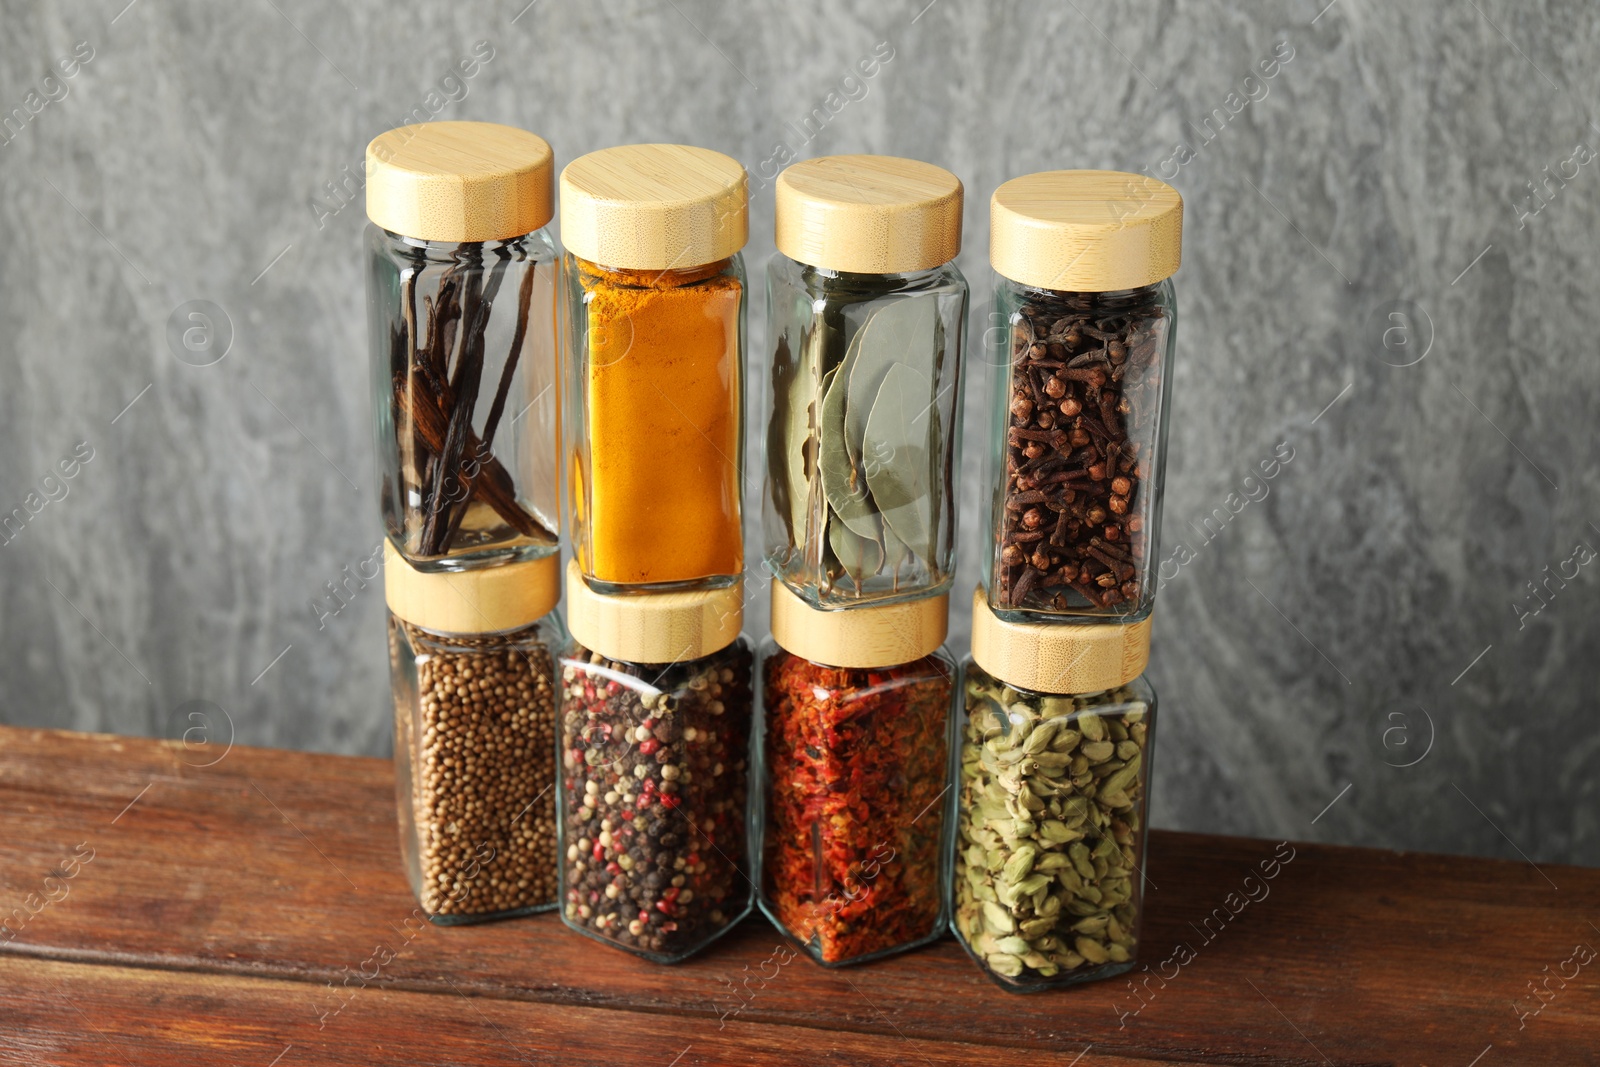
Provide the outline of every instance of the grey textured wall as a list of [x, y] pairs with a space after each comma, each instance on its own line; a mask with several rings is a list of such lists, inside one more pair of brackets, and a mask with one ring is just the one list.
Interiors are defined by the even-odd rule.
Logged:
[[[985, 301], [987, 195], [1007, 176], [1056, 166], [1113, 167], [1171, 175], [1188, 202], [1160, 596], [1151, 676], [1163, 698], [1155, 821], [1166, 826], [1600, 863], [1597, 574], [1581, 544], [1600, 549], [1596, 432], [1600, 167], [1589, 109], [1600, 99], [1600, 9], [1580, 3], [1387, 3], [1380, 0], [1116, 3], [901, 2], [729, 5], [702, 0], [328, 5], [306, 1], [26, 3], [0, 2], [0, 114], [16, 109], [0, 157], [0, 512], [38, 509], [0, 545], [0, 720], [171, 737], [203, 723], [242, 742], [374, 754], [389, 750], [380, 589], [368, 588], [320, 626], [311, 602], [377, 546], [359, 254], [362, 202], [343, 191], [368, 139], [417, 106], [539, 130], [564, 162], [597, 147], [642, 140], [686, 141], [731, 152], [756, 175], [751, 265], [769, 256], [775, 158], [876, 151], [942, 162], [968, 185], [966, 272]], [[979, 358], [967, 399], [966, 493], [975, 503], [987, 400]], [[190, 300], [222, 308], [217, 335], [180, 340]], [[441, 81], [483, 40], [494, 54], [462, 87]], [[893, 53], [871, 80], [844, 81], [883, 41]], [[962, 531], [968, 589], [979, 542], [974, 506]], [[1293, 455], [1272, 480], [1245, 479], [1278, 448]], [[54, 65], [84, 41], [93, 57], [65, 80]], [[795, 127], [818, 105], [831, 113], [807, 144]], [[66, 458], [71, 480], [46, 480]]]

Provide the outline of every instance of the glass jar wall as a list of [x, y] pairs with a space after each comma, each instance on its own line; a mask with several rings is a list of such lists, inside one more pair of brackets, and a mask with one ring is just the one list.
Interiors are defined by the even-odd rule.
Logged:
[[556, 551], [559, 525], [556, 354], [558, 252], [545, 226], [551, 217], [552, 156], [548, 144], [531, 133], [486, 123], [444, 122], [388, 131], [368, 148], [367, 291], [381, 507], [387, 536], [414, 565], [427, 569], [455, 569], [544, 556]]
[[1032, 175], [1002, 184], [992, 200], [992, 261], [997, 271], [995, 328], [989, 331], [994, 401], [989, 466], [991, 555], [986, 580], [991, 608], [1010, 617], [1083, 616], [1134, 622], [1147, 616], [1152, 607], [1175, 317], [1174, 291], [1169, 276], [1178, 268], [1182, 202], [1170, 187], [1144, 176], [1092, 171], [1067, 171]]

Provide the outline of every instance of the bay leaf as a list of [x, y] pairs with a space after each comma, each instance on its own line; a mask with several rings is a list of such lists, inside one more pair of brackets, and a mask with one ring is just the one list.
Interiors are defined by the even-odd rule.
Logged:
[[[785, 408], [786, 422], [783, 432], [784, 456], [787, 472], [789, 519], [793, 545], [809, 550], [813, 524], [819, 533], [823, 521], [811, 522], [822, 503], [817, 476], [817, 458], [820, 450], [819, 431], [823, 393], [821, 377], [829, 329], [820, 317], [813, 317], [801, 347], [789, 386]], [[805, 558], [815, 558], [816, 552], [805, 551]]]
[[925, 561], [932, 562], [936, 522], [932, 460], [938, 441], [929, 412], [936, 406], [932, 380], [925, 372], [902, 362], [889, 366], [869, 414], [864, 438], [865, 470], [873, 501], [889, 530]]
[[930, 373], [936, 356], [937, 300], [928, 297], [908, 296], [878, 302], [852, 338], [841, 375], [847, 375], [848, 397], [845, 419], [845, 441], [851, 457], [859, 466], [862, 457], [867, 424], [872, 407], [891, 366], [900, 363]]
[[779, 336], [775, 348], [771, 381], [772, 414], [767, 426], [766, 447], [767, 474], [765, 490], [772, 504], [772, 512], [781, 518], [787, 526], [791, 546], [801, 546], [801, 534], [793, 520], [796, 485], [794, 468], [789, 454], [793, 432], [793, 410], [799, 367], [791, 352], [788, 336], [785, 332]]
[[848, 357], [846, 361], [827, 373], [822, 383], [823, 395], [819, 433], [818, 467], [826, 499], [839, 520], [854, 533], [877, 544], [880, 528], [871, 506], [865, 477], [850, 458], [845, 442], [844, 430]]
[[[883, 550], [878, 541], [876, 531], [870, 537], [857, 534], [853, 528], [840, 522], [830, 521], [828, 525], [828, 539], [835, 556], [859, 593], [866, 579], [880, 571], [884, 563]], [[878, 521], [869, 514], [867, 519], [875, 529]]]

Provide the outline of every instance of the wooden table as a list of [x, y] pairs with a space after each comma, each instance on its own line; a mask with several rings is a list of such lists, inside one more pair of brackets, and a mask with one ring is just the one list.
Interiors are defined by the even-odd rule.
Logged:
[[[781, 939], [763, 919], [752, 919], [702, 956], [674, 968], [655, 967], [566, 931], [555, 916], [448, 929], [419, 922], [398, 862], [392, 774], [387, 761], [255, 749], [197, 750], [166, 742], [0, 727], [0, 925], [0, 1028], [0, 1063], [73, 1065], [578, 1064], [677, 1067], [705, 1064], [1115, 1065], [1120, 1064], [1413, 1064], [1487, 1067], [1600, 1062], [1600, 963], [1574, 948], [1600, 944], [1600, 871], [1442, 856], [1153, 832], [1139, 997], [1125, 978], [1025, 997], [1003, 992], [981, 975], [952, 941], [859, 969], [823, 970], [801, 956], [781, 967], [767, 962]], [[1293, 856], [1266, 881], [1260, 866], [1277, 852]]]

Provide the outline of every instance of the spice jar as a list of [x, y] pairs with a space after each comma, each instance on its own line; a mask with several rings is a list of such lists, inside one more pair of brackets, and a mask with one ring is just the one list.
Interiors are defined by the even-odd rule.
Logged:
[[560, 660], [561, 706], [559, 820], [563, 919], [572, 929], [657, 962], [674, 963], [696, 952], [736, 924], [751, 909], [752, 889], [746, 858], [748, 743], [753, 706], [753, 656], [740, 636], [742, 586], [639, 596], [607, 596], [590, 590], [573, 562], [566, 578], [573, 639]]
[[1150, 614], [1165, 451], [1165, 427], [1175, 308], [1171, 276], [1180, 266], [1182, 199], [1170, 186], [1144, 175], [1097, 171], [1055, 171], [1015, 178], [999, 187], [991, 202], [991, 262], [998, 275], [994, 321], [1006, 324], [990, 331], [995, 403], [990, 457], [992, 560], [986, 580], [991, 607], [1020, 622], [1029, 614], [1108, 617], [1133, 622]]
[[1146, 818], [1156, 695], [1141, 675], [1148, 657], [1150, 620], [1124, 626], [1007, 623], [990, 612], [981, 588], [973, 603], [972, 660], [966, 667], [965, 712], [961, 717], [957, 831], [954, 874], [955, 932], [974, 960], [1005, 989], [1022, 992], [1114, 976], [1133, 967], [1138, 954], [1145, 864]]
[[428, 572], [410, 565], [390, 543], [385, 545], [385, 576], [396, 731], [395, 755], [402, 852], [410, 883], [424, 913], [436, 924], [456, 924], [519, 915], [555, 907], [557, 889], [555, 795], [555, 656], [567, 639], [556, 606], [559, 590], [555, 557], [456, 572]]
[[376, 137], [367, 148], [367, 208], [368, 312], [382, 511], [388, 538], [412, 564], [426, 570], [456, 569], [554, 554], [559, 526], [556, 390], [557, 250], [545, 227], [552, 217], [553, 156], [546, 141], [526, 131], [488, 123], [447, 121], [402, 127]]
[[744, 388], [745, 275], [740, 251], [747, 238], [747, 178], [741, 164], [721, 153], [680, 145], [632, 145], [593, 152], [570, 163], [560, 177], [568, 352], [566, 387], [569, 515], [574, 554], [593, 589], [605, 593], [732, 586], [742, 574], [741, 506]]
[[969, 287], [953, 260], [960, 250], [963, 191], [959, 179], [940, 167], [908, 159], [862, 155], [818, 158], [788, 167], [776, 182], [776, 241], [778, 250], [767, 267], [772, 367], [764, 515], [766, 556], [773, 571], [798, 595], [820, 608], [923, 597], [949, 590], [954, 565], [956, 477], [964, 378], [962, 364]]
[[840, 611], [818, 611], [775, 580], [772, 589], [772, 635], [762, 644], [763, 718], [756, 747], [759, 788], [756, 809], [759, 901], [769, 918], [825, 966], [852, 964], [913, 948], [942, 936], [948, 921], [947, 845], [951, 820], [950, 758], [957, 667], [940, 646], [947, 629], [948, 597]]

